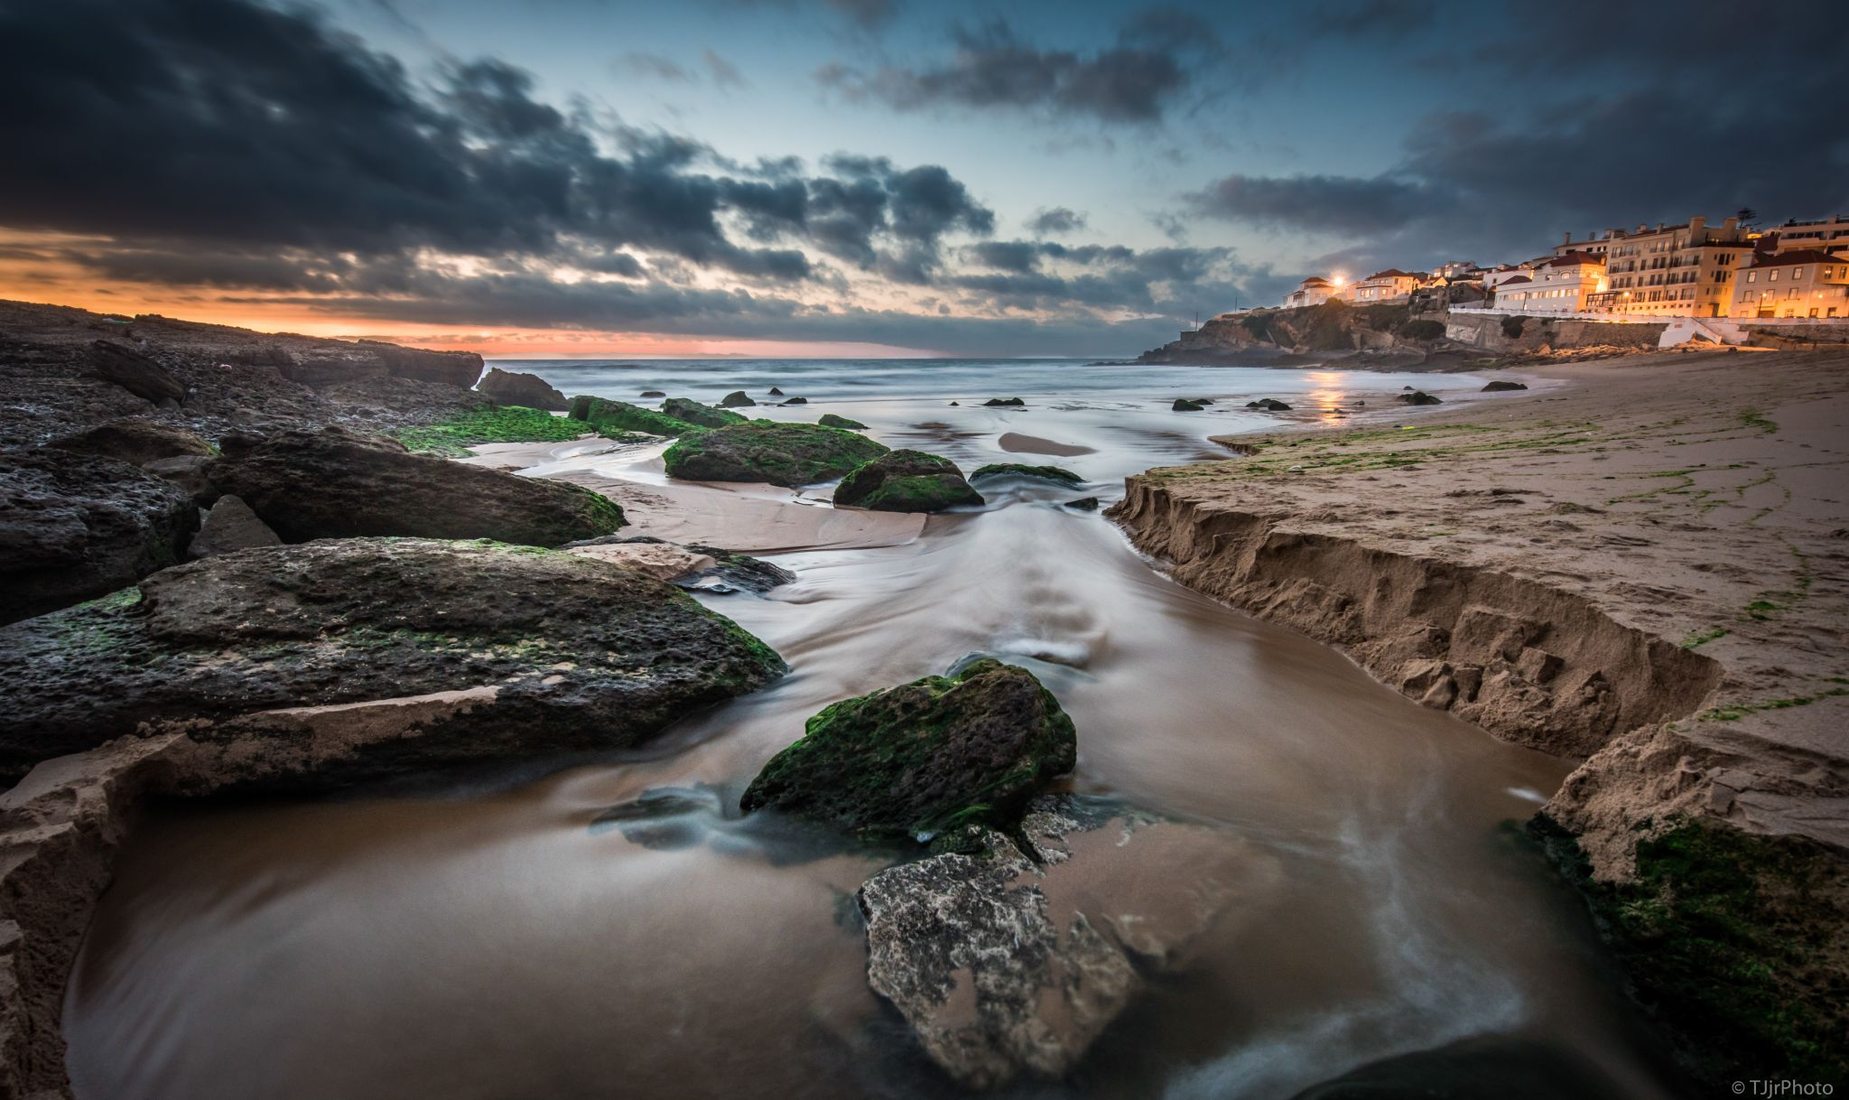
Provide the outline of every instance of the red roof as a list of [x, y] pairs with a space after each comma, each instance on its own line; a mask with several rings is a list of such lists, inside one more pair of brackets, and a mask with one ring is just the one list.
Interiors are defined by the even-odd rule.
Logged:
[[1570, 252], [1543, 262], [1541, 266], [1553, 267], [1562, 266], [1577, 266], [1591, 264], [1603, 266], [1605, 262], [1605, 258], [1582, 252]]
[[1312, 276], [1303, 280], [1301, 285], [1305, 286], [1316, 285], [1329, 285], [1328, 280], [1321, 277]]
[[1417, 275], [1396, 269], [1387, 269], [1370, 276], [1365, 281], [1370, 281], [1378, 279], [1407, 278], [1419, 278]]
[[1748, 269], [1763, 268], [1815, 263], [1830, 264], [1849, 260], [1849, 257], [1814, 249], [1801, 249], [1773, 255], [1757, 255]]

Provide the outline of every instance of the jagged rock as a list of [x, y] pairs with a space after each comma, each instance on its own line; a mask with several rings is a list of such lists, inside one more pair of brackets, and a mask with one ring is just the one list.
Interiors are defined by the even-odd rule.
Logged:
[[212, 454], [210, 445], [193, 431], [141, 417], [127, 417], [109, 421], [87, 430], [52, 440], [47, 446], [120, 460], [138, 466], [163, 459], [185, 456], [206, 456]]
[[1292, 406], [1284, 402], [1270, 398], [1264, 398], [1252, 402], [1248, 402], [1245, 407], [1249, 409], [1257, 409], [1265, 411], [1291, 411]]
[[784, 669], [775, 652], [674, 588], [619, 566], [558, 552], [488, 543], [406, 539], [343, 539], [239, 551], [168, 569], [119, 594], [0, 629], [0, 710], [9, 716], [0, 738], [0, 777], [15, 778], [35, 761], [85, 749], [122, 734], [177, 730], [238, 760], [242, 781], [321, 786], [497, 757], [637, 744], [686, 712], [759, 687]]
[[758, 404], [747, 394], [743, 390], [730, 392], [722, 398], [719, 404], [723, 408], [749, 407]]
[[744, 423], [747, 418], [742, 415], [683, 398], [670, 398], [663, 402], [662, 409], [663, 414], [694, 425], [711, 428], [723, 427], [729, 424]]
[[179, 560], [198, 522], [197, 509], [188, 491], [124, 462], [69, 450], [47, 448], [0, 450], [0, 623], [36, 615], [110, 592]]
[[685, 435], [664, 453], [664, 465], [669, 476], [694, 480], [766, 482], [791, 488], [841, 477], [862, 464], [888, 451], [883, 445], [849, 431], [804, 424], [780, 424], [758, 420]]
[[91, 345], [88, 359], [89, 371], [92, 375], [119, 386], [137, 396], [157, 404], [163, 401], [182, 402], [186, 396], [186, 388], [173, 374], [151, 357], [132, 347], [109, 340], [97, 340]]
[[1496, 392], [1519, 391], [1529, 389], [1525, 384], [1501, 379], [1491, 381], [1484, 386], [1480, 392]]
[[867, 424], [831, 413], [825, 413], [818, 419], [820, 426], [852, 430], [866, 430]]
[[773, 386], [768, 391], [768, 395], [773, 396], [784, 396], [784, 392], [779, 387]]
[[560, 482], [530, 478], [411, 453], [393, 441], [364, 437], [334, 427], [313, 431], [288, 431], [260, 440], [228, 435], [220, 441], [224, 454], [205, 473], [218, 492], [236, 494], [285, 541], [387, 535], [439, 538], [490, 538], [509, 543], [550, 546], [614, 532], [623, 522], [621, 508], [594, 492]]
[[476, 390], [503, 405], [512, 405], [551, 411], [565, 411], [568, 407], [567, 399], [555, 388], [536, 375], [523, 372], [512, 372], [496, 367], [490, 369], [477, 385]]
[[1202, 403], [1188, 399], [1178, 399], [1173, 400], [1172, 411], [1185, 412], [1202, 411], [1204, 407]]
[[198, 531], [188, 545], [187, 556], [196, 559], [253, 547], [281, 545], [281, 539], [250, 508], [242, 499], [234, 495], [227, 494], [220, 497], [208, 511]]
[[1019, 463], [998, 463], [985, 465], [976, 469], [968, 478], [972, 483], [995, 479], [1026, 479], [1047, 481], [1073, 486], [1082, 484], [1084, 479], [1066, 468], [1050, 465], [1034, 465]]
[[972, 829], [968, 853], [941, 854], [888, 869], [868, 879], [857, 894], [869, 938], [868, 983], [899, 1010], [927, 1055], [964, 1088], [994, 1088], [1025, 1074], [1053, 1079], [1065, 1075], [1145, 985], [1141, 973], [1184, 969], [1193, 943], [1222, 914], [1237, 884], [1255, 893], [1277, 878], [1274, 866], [1254, 862], [1236, 839], [1207, 828], [1160, 820], [1107, 800], [1059, 795], [1036, 799], [1023, 819], [1020, 837], [1031, 847], [1027, 855], [1001, 832]]
[[583, 395], [571, 398], [567, 416], [586, 423], [604, 433], [637, 432], [669, 437], [675, 437], [698, 430], [698, 426], [660, 412], [624, 402]]
[[869, 839], [926, 840], [969, 823], [1007, 823], [1042, 786], [1071, 770], [1076, 760], [1076, 731], [1054, 697], [1026, 670], [982, 657], [948, 676], [933, 676], [833, 704], [809, 719], [803, 737], [771, 759], [744, 792], [740, 807], [748, 812], [769, 808], [827, 823]]
[[880, 456], [855, 469], [844, 478], [834, 492], [833, 501], [836, 505], [899, 512], [936, 512], [959, 506], [980, 506], [985, 499], [970, 486], [954, 463], [939, 456], [912, 450], [896, 450]]
[[983, 403], [985, 407], [1025, 407], [1025, 401], [1018, 397], [1004, 398], [990, 398]]
[[1439, 398], [1423, 391], [1415, 390], [1414, 392], [1398, 394], [1398, 400], [1403, 403], [1416, 406], [1436, 405], [1442, 403]]

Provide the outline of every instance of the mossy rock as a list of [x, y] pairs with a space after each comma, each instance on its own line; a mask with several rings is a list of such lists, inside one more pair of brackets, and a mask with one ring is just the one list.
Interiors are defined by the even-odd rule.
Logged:
[[816, 425], [776, 423], [760, 420], [686, 434], [663, 454], [668, 475], [693, 480], [763, 482], [789, 487], [795, 487], [839, 478], [888, 451], [883, 445], [849, 431]]
[[1076, 732], [1055, 698], [1026, 670], [983, 657], [950, 676], [934, 676], [832, 704], [808, 720], [803, 737], [771, 759], [746, 790], [740, 805], [747, 812], [770, 808], [833, 825], [870, 841], [910, 840], [924, 844], [940, 832], [978, 823], [1005, 828], [1017, 823], [1026, 800], [1076, 765]]
[[836, 488], [833, 498], [835, 505], [898, 512], [936, 512], [959, 506], [980, 506], [985, 499], [972, 488], [954, 463], [939, 456], [912, 450], [899, 450], [887, 453], [855, 469]]
[[521, 442], [560, 442], [574, 440], [587, 434], [587, 424], [558, 416], [541, 409], [515, 405], [498, 405], [468, 411], [431, 424], [398, 429], [391, 434], [410, 451], [456, 457], [468, 456], [470, 447], [486, 443]]
[[669, 398], [663, 402], [661, 411], [665, 415], [700, 427], [713, 428], [723, 427], [727, 425], [746, 422], [747, 418], [740, 414], [717, 408], [684, 398]]
[[969, 480], [973, 483], [985, 480], [1007, 478], [1023, 478], [1049, 481], [1071, 486], [1083, 484], [1085, 480], [1072, 471], [1054, 465], [1033, 465], [1018, 463], [1000, 463], [981, 466], [971, 474]]
[[624, 402], [584, 395], [572, 398], [568, 415], [572, 419], [585, 422], [602, 433], [637, 432], [660, 436], [677, 437], [701, 428], [697, 425], [660, 412]]
[[721, 399], [720, 405], [727, 408], [755, 406], [757, 404], [744, 390], [730, 392]]
[[1178, 398], [1173, 401], [1172, 411], [1183, 412], [1203, 411], [1204, 405], [1196, 400]]
[[858, 421], [831, 413], [825, 413], [820, 417], [818, 422], [821, 426], [849, 430], [864, 430], [869, 426]]

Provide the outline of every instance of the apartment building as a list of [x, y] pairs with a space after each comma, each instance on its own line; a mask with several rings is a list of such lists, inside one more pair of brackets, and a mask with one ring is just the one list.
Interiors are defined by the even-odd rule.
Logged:
[[1756, 241], [1730, 216], [1719, 226], [1709, 226], [1701, 216], [1679, 225], [1638, 226], [1634, 231], [1610, 230], [1595, 240], [1570, 242], [1589, 246], [1583, 251], [1605, 258], [1607, 287], [1588, 296], [1586, 309], [1624, 314], [1707, 317], [1725, 316], [1732, 307], [1734, 272], [1750, 260]]
[[1527, 264], [1530, 274], [1512, 276], [1499, 282], [1494, 303], [1497, 308], [1526, 313], [1567, 314], [1584, 310], [1591, 296], [1606, 289], [1606, 264], [1603, 257], [1588, 253], [1568, 253]]
[[1294, 308], [1318, 305], [1340, 294], [1337, 286], [1327, 279], [1317, 276], [1304, 279], [1286, 298], [1283, 305], [1287, 308]]
[[1357, 304], [1379, 303], [1406, 300], [1422, 281], [1422, 276], [1397, 269], [1387, 269], [1355, 282], [1343, 292], [1342, 297]]
[[1756, 254], [1752, 262], [1736, 274], [1728, 316], [1737, 319], [1810, 318], [1849, 318], [1849, 242], [1844, 243], [1837, 252], [1805, 249]]
[[1804, 221], [1793, 219], [1781, 225], [1763, 229], [1764, 240], [1771, 251], [1778, 253], [1802, 249], [1820, 249], [1826, 251], [1849, 246], [1849, 215], [1840, 214], [1829, 218]]

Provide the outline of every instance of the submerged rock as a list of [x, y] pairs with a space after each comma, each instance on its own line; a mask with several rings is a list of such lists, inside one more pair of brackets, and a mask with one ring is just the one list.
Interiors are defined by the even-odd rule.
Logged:
[[1072, 471], [1054, 465], [1034, 465], [1019, 463], [1000, 463], [985, 465], [976, 469], [970, 476], [971, 483], [994, 479], [1018, 478], [1048, 481], [1073, 486], [1083, 484], [1084, 479]]
[[0, 777], [14, 778], [38, 760], [81, 750], [126, 733], [177, 732], [235, 761], [241, 781], [319, 787], [491, 758], [638, 744], [690, 710], [755, 689], [781, 673], [784, 664], [768, 647], [673, 587], [626, 568], [563, 553], [489, 543], [404, 539], [344, 539], [239, 551], [164, 570], [123, 593], [0, 629], [0, 707], [10, 719], [0, 737]]
[[939, 456], [912, 450], [896, 450], [880, 456], [854, 470], [844, 478], [834, 492], [833, 501], [836, 505], [897, 512], [938, 512], [952, 507], [984, 504], [984, 498], [970, 486], [955, 463]]
[[927, 1055], [958, 1083], [969, 1088], [996, 1088], [1024, 1075], [1055, 1078], [1066, 1074], [1144, 986], [1144, 973], [1182, 970], [1193, 945], [1227, 907], [1235, 883], [1261, 888], [1276, 875], [1271, 865], [1256, 863], [1238, 839], [1208, 828], [1161, 820], [1107, 800], [1050, 794], [1032, 802], [1015, 841], [994, 830], [972, 829], [968, 852], [942, 854], [893, 867], [870, 878], [857, 893], [869, 940], [868, 984], [898, 1009]]
[[664, 398], [667, 396], [664, 391], [649, 389], [640, 392], [639, 396], [645, 398]]
[[784, 406], [800, 406], [808, 404], [808, 400], [800, 396], [790, 397], [779, 403]]
[[991, 398], [982, 403], [986, 407], [1025, 407], [1025, 401], [1019, 397], [1004, 398]]
[[568, 414], [572, 419], [581, 420], [604, 433], [636, 432], [669, 437], [676, 437], [698, 429], [697, 425], [660, 412], [624, 402], [582, 395], [571, 398]]
[[551, 411], [564, 411], [569, 407], [567, 399], [555, 388], [536, 375], [523, 372], [511, 372], [495, 367], [490, 369], [476, 386], [476, 390], [502, 405], [512, 405]]
[[1405, 404], [1417, 406], [1434, 405], [1442, 403], [1438, 397], [1420, 390], [1398, 395], [1398, 400]]
[[856, 430], [866, 430], [867, 424], [831, 413], [824, 413], [817, 422], [822, 426], [841, 429]]
[[669, 417], [702, 427], [713, 428], [745, 422], [747, 418], [740, 414], [717, 408], [684, 398], [669, 398], [663, 402], [661, 411]]
[[1480, 392], [1501, 392], [1525, 390], [1529, 388], [1523, 383], [1498, 379], [1491, 381], [1484, 386]]
[[729, 408], [754, 406], [758, 403], [743, 390], [730, 392], [723, 397], [719, 403], [721, 407]]
[[241, 498], [230, 493], [220, 497], [210, 508], [198, 532], [189, 543], [187, 556], [196, 559], [253, 547], [281, 545], [281, 539], [250, 508]]
[[1069, 500], [1062, 503], [1064, 507], [1076, 510], [1089, 512], [1097, 511], [1100, 506], [1100, 498], [1093, 496]]
[[1076, 731], [1054, 697], [1026, 670], [983, 657], [949, 676], [933, 676], [833, 704], [808, 720], [803, 737], [771, 759], [744, 792], [740, 807], [747, 812], [769, 808], [827, 823], [870, 840], [927, 840], [944, 831], [972, 823], [1009, 821], [1039, 788], [1071, 770], [1076, 760]]
[[56, 448], [0, 449], [0, 623], [36, 615], [113, 591], [179, 560], [199, 521], [192, 494], [181, 487], [118, 460]]
[[793, 487], [835, 479], [888, 451], [883, 445], [848, 431], [812, 425], [754, 421], [685, 435], [662, 456], [669, 476], [694, 480], [762, 482]]
[[439, 538], [491, 538], [510, 543], [549, 547], [613, 532], [624, 523], [620, 506], [585, 488], [410, 453], [397, 442], [355, 435], [336, 427], [315, 431], [286, 431], [261, 440], [226, 438], [223, 455], [205, 473], [218, 492], [239, 495], [264, 522], [286, 541], [388, 535]]
[[1178, 399], [1173, 400], [1172, 411], [1185, 412], [1202, 411], [1204, 407], [1200, 402], [1188, 399]]
[[174, 457], [211, 455], [212, 449], [205, 439], [189, 430], [142, 417], [126, 417], [109, 421], [87, 430], [50, 441], [46, 446], [120, 460], [137, 466]]
[[1248, 402], [1245, 407], [1249, 409], [1257, 409], [1265, 411], [1291, 411], [1293, 407], [1284, 402], [1270, 398], [1263, 398], [1252, 402]]

